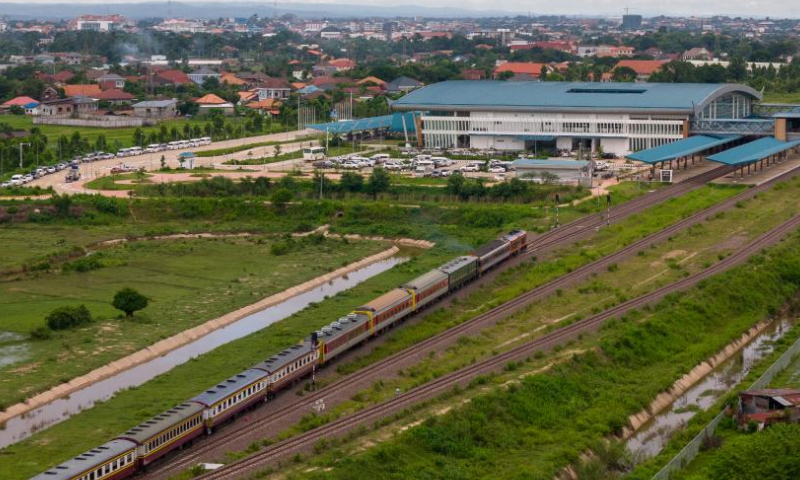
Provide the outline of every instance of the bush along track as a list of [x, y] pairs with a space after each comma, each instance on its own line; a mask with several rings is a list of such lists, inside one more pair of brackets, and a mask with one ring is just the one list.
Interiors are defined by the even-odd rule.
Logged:
[[[524, 378], [521, 383], [504, 391], [474, 398], [468, 405], [399, 434], [396, 438], [357, 455], [345, 455], [337, 449], [330, 455], [318, 459], [325, 473], [314, 471], [292, 472], [288, 478], [359, 478], [364, 471], [370, 471], [372, 478], [544, 478], [551, 479], [565, 466], [576, 461], [580, 453], [605, 436], [621, 432], [631, 414], [645, 407], [656, 394], [670, 387], [675, 379], [740, 335], [756, 322], [777, 311], [800, 287], [800, 236], [793, 234], [788, 241], [759, 254], [743, 265], [702, 282], [694, 289], [667, 297], [656, 306], [628, 314], [620, 321], [612, 321], [606, 326], [598, 349], [575, 355], [571, 361], [554, 366], [549, 372]], [[224, 469], [206, 477], [224, 479]]]

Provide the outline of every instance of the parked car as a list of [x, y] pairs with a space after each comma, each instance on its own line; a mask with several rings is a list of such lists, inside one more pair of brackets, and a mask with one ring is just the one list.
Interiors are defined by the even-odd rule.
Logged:
[[341, 168], [348, 169], [360, 169], [361, 167], [360, 163], [349, 160], [344, 162], [340, 165]]
[[384, 168], [387, 170], [392, 171], [399, 171], [403, 169], [403, 165], [399, 163], [393, 162], [388, 162], [384, 164]]
[[504, 167], [497, 165], [499, 166], [494, 166], [489, 168], [488, 171], [490, 173], [496, 173], [494, 174], [502, 173], [506, 173], [506, 169]]
[[19, 174], [16, 174], [11, 177], [10, 181], [11, 185], [16, 186], [21, 185], [23, 182], [23, 175]]
[[469, 164], [461, 168], [461, 172], [479, 172], [481, 167], [477, 164]]
[[31, 174], [27, 174], [22, 177], [22, 183], [25, 184], [30, 182], [34, 180], [34, 178]]
[[322, 161], [317, 161], [312, 163], [312, 166], [315, 168], [329, 169], [334, 167], [334, 162], [333, 162], [329, 160], [320, 160]]

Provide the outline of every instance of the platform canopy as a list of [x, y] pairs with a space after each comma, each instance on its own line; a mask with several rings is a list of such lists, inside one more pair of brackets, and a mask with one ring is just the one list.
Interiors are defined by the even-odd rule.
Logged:
[[736, 135], [724, 136], [697, 135], [649, 149], [639, 151], [625, 156], [629, 159], [650, 164], [654, 164], [686, 157], [705, 151], [709, 149], [735, 141], [742, 137]]
[[[405, 113], [397, 113], [389, 115], [350, 120], [308, 125], [307, 127], [315, 130], [326, 131], [332, 134], [344, 134], [371, 130], [380, 129], [387, 129], [391, 132], [404, 132], [413, 133], [416, 131], [414, 117], [416, 112], [407, 112]], [[403, 123], [403, 117], [405, 117], [405, 126]]]
[[759, 161], [780, 153], [800, 145], [800, 141], [785, 142], [771, 137], [765, 137], [723, 152], [707, 157], [708, 160], [733, 166], [740, 166]]

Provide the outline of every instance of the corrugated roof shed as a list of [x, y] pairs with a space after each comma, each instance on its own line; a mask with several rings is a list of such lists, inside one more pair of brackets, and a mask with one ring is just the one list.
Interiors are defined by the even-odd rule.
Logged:
[[764, 159], [800, 145], [800, 141], [786, 142], [778, 140], [772, 137], [765, 137], [729, 150], [707, 157], [708, 160], [729, 165], [744, 165]]
[[709, 149], [718, 146], [726, 144], [739, 139], [741, 137], [736, 135], [721, 137], [698, 135], [655, 147], [626, 155], [629, 159], [652, 164], [664, 161], [668, 161], [689, 156]]

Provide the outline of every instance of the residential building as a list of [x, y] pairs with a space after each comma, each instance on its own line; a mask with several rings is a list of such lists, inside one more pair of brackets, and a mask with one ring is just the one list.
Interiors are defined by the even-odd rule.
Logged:
[[541, 82], [462, 81], [447, 81], [424, 87], [409, 93], [392, 104], [394, 110], [423, 112], [418, 129], [423, 146], [427, 148], [463, 148], [523, 151], [538, 148], [542, 150], [596, 150], [599, 146], [606, 152], [622, 155], [635, 151], [650, 148], [684, 138], [693, 120], [733, 120], [747, 117], [752, 111], [752, 104], [761, 99], [761, 94], [748, 86], [734, 84], [665, 84], [641, 83]]
[[89, 114], [97, 111], [97, 101], [91, 98], [79, 96], [74, 97], [44, 101], [39, 105], [39, 115], [43, 116], [67, 118], [74, 117], [80, 114]]
[[539, 78], [543, 68], [547, 68], [547, 64], [531, 62], [506, 62], [496, 67], [493, 73], [493, 77], [497, 78], [501, 75], [507, 72], [513, 75], [527, 75], [533, 78]]
[[269, 77], [260, 81], [255, 89], [259, 100], [272, 99], [288, 99], [291, 93], [291, 88], [287, 81], [283, 79]]
[[93, 97], [94, 98], [99, 101], [105, 101], [115, 105], [119, 105], [130, 104], [135, 99], [134, 95], [116, 88], [103, 90], [103, 91]]
[[109, 89], [122, 89], [125, 87], [126, 79], [121, 76], [113, 73], [109, 73], [97, 78], [96, 82], [100, 85], [100, 88], [104, 90]]
[[223, 114], [229, 115], [234, 113], [234, 105], [231, 103], [214, 94], [208, 94], [194, 101], [200, 108], [200, 112], [211, 110], [220, 110]]
[[166, 85], [177, 86], [190, 83], [192, 81], [187, 74], [179, 70], [173, 69], [168, 70], [163, 70], [155, 73], [152, 78], [152, 83], [156, 86], [162, 86]]
[[0, 111], [6, 112], [12, 107], [21, 107], [26, 115], [38, 115], [38, 110], [39, 102], [31, 97], [23, 96], [19, 96], [7, 101], [0, 106]]
[[680, 56], [683, 61], [697, 60], [698, 61], [709, 61], [713, 59], [713, 54], [705, 48], [701, 47], [696, 47], [686, 51]]
[[622, 60], [613, 68], [617, 69], [622, 68], [629, 68], [637, 74], [637, 81], [647, 81], [651, 75], [657, 71], [668, 62], [664, 60]]
[[421, 82], [412, 78], [404, 76], [402, 76], [386, 84], [385, 89], [388, 93], [408, 93], [425, 85]]
[[95, 84], [79, 84], [75, 85], [64, 85], [63, 87], [66, 97], [76, 97], [80, 96], [94, 98], [101, 93], [101, 89], [99, 85]]
[[138, 102], [132, 105], [134, 111], [134, 115], [138, 117], [151, 118], [170, 118], [175, 117], [177, 112], [176, 101], [167, 99], [169, 100], [158, 100]]
[[193, 82], [200, 86], [202, 86], [207, 79], [212, 78], [219, 80], [221, 75], [219, 73], [212, 70], [206, 67], [201, 67], [192, 72], [188, 74], [188, 78]]

